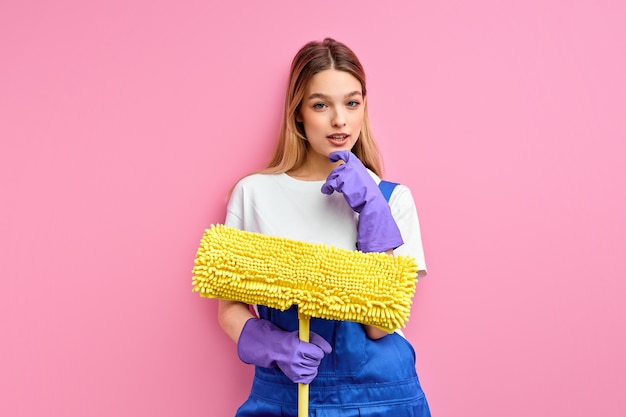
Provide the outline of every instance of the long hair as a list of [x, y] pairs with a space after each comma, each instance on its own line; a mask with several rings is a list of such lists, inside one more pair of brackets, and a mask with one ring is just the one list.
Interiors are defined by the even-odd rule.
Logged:
[[[352, 75], [360, 82], [363, 96], [366, 97], [366, 89], [365, 72], [359, 60], [352, 50], [342, 43], [326, 37], [322, 42], [315, 41], [307, 43], [298, 52], [292, 61], [285, 99], [282, 120], [277, 144], [272, 158], [266, 168], [259, 172], [264, 173], [283, 173], [300, 167], [305, 161], [308, 150], [304, 134], [303, 123], [296, 121], [307, 85], [313, 76], [325, 70], [332, 69], [347, 72]], [[364, 111], [364, 115], [359, 137], [352, 151], [362, 162], [366, 166], [379, 176], [383, 176], [379, 152], [370, 127], [366, 101]]]

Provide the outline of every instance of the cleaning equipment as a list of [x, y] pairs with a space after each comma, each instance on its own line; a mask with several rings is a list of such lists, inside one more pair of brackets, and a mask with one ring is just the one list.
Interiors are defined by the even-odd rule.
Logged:
[[[196, 256], [193, 272], [193, 291], [198, 292], [201, 297], [216, 298], [263, 305], [285, 311], [293, 305], [298, 306], [300, 339], [309, 343], [310, 317], [352, 321], [374, 326], [389, 331], [404, 327], [409, 315], [416, 284], [417, 266], [413, 258], [406, 256], [390, 256], [385, 253], [352, 251], [322, 244], [315, 244], [239, 230], [222, 225], [212, 225], [203, 235]], [[308, 384], [298, 384], [298, 416], [308, 416]]]
[[404, 327], [409, 315], [416, 282], [417, 266], [413, 258], [406, 256], [392, 256], [382, 253], [365, 253], [347, 250], [322, 244], [314, 244], [239, 230], [222, 225], [213, 225], [205, 231], [196, 255], [193, 281], [194, 291], [199, 292], [201, 297], [216, 298], [263, 305], [284, 311], [296, 304], [301, 315], [334, 320], [347, 320], [375, 326], [388, 331]]

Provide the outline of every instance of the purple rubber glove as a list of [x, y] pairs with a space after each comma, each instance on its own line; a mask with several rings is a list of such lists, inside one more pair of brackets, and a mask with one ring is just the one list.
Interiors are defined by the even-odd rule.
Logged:
[[322, 337], [316, 333], [310, 332], [310, 343], [300, 341], [297, 331], [292, 332], [284, 331], [268, 320], [252, 318], [245, 323], [238, 342], [238, 355], [243, 362], [263, 367], [271, 367], [278, 366], [292, 382], [309, 384], [317, 374], [319, 365], [324, 356], [332, 351], [330, 344]]
[[336, 191], [342, 193], [350, 207], [359, 214], [359, 219], [357, 233], [357, 248], [363, 252], [382, 252], [396, 248], [403, 244], [401, 234], [393, 217], [389, 206], [376, 183], [360, 160], [351, 151], [338, 151], [330, 154], [329, 158], [333, 163], [342, 160], [346, 163], [339, 165], [329, 175], [321, 190], [325, 194], [329, 195]]

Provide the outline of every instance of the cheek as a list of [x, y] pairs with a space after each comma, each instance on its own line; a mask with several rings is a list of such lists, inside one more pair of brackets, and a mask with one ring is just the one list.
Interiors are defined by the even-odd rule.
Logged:
[[355, 128], [360, 128], [362, 125], [364, 117], [364, 112], [355, 112], [352, 119], [352, 123]]
[[323, 117], [319, 115], [308, 115], [304, 120], [304, 129], [310, 131], [320, 129], [320, 128], [324, 123]]
[[356, 138], [360, 137], [360, 136], [362, 129], [363, 121], [364, 117], [363, 114], [362, 114], [357, 117], [354, 118], [352, 122], [352, 127], [353, 133], [355, 136], [355, 141], [356, 143]]

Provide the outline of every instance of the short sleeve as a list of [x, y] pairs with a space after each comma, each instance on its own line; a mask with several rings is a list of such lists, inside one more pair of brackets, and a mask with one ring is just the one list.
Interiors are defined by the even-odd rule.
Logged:
[[404, 244], [394, 250], [395, 255], [406, 255], [414, 258], [418, 266], [418, 276], [421, 278], [427, 274], [427, 269], [422, 241], [421, 232], [416, 206], [411, 192], [409, 188], [403, 185], [399, 185], [394, 189], [389, 202], [393, 216], [401, 232]]
[[226, 217], [224, 223], [226, 226], [231, 227], [242, 230], [244, 228], [243, 219], [243, 189], [240, 182], [233, 189], [229, 201], [227, 205]]

